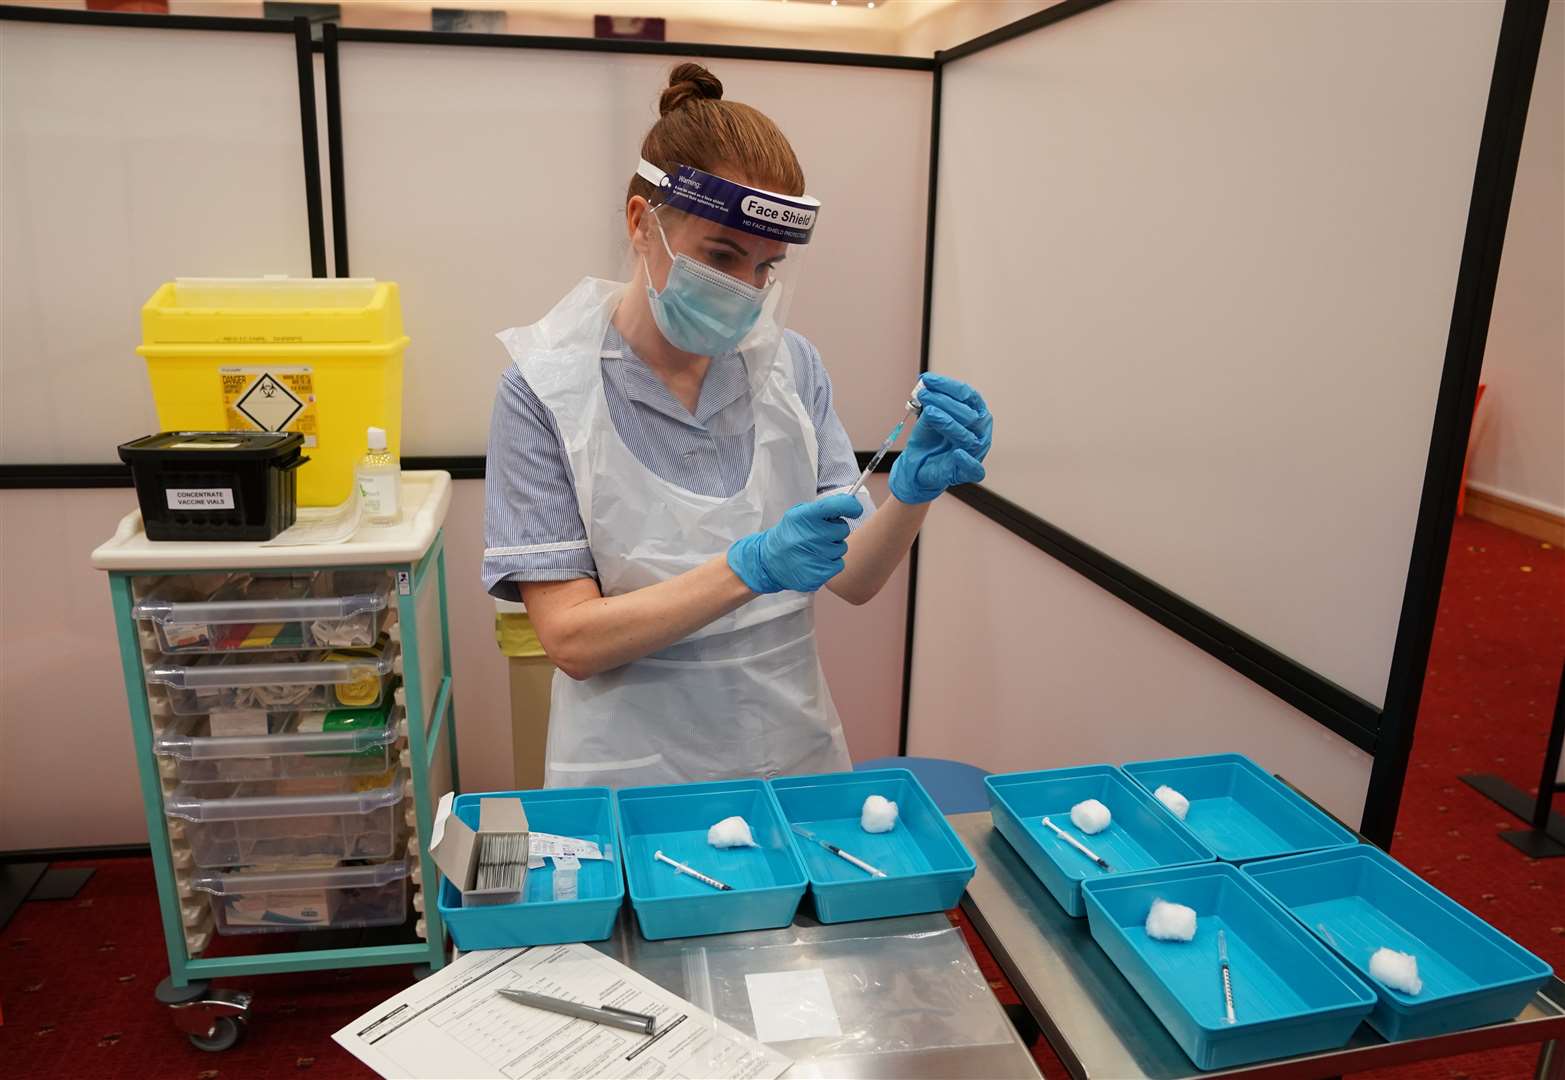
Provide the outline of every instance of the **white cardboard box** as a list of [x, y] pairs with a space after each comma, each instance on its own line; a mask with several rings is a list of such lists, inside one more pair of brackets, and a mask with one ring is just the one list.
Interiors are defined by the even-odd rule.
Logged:
[[[452, 812], [454, 793], [447, 793], [440, 801], [432, 831], [430, 853], [442, 872], [461, 892], [463, 906], [482, 906], [517, 902], [524, 896], [529, 827], [521, 800], [513, 796], [480, 799], [479, 828], [476, 832]], [[492, 834], [521, 834], [522, 884], [520, 889], [475, 889], [481, 836]]]

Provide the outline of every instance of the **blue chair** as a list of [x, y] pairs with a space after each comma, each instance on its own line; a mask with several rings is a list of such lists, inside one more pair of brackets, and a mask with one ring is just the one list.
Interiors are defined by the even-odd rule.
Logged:
[[913, 773], [928, 792], [942, 812], [946, 814], [987, 811], [989, 805], [983, 781], [989, 772], [969, 764], [945, 759], [893, 756], [854, 764], [854, 772], [891, 768], [904, 768]]

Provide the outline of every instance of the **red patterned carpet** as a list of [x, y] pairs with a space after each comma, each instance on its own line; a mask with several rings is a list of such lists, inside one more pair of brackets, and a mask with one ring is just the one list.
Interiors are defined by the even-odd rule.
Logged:
[[[1498, 772], [1524, 788], [1534, 786], [1565, 645], [1565, 553], [1468, 518], [1457, 524], [1414, 754], [1393, 854], [1555, 966], [1565, 971], [1565, 859], [1537, 862], [1526, 858], [1494, 835], [1519, 824], [1457, 779], [1464, 771]], [[130, 859], [96, 862], [97, 873], [75, 900], [26, 903], [0, 936], [0, 1074], [18, 1077], [172, 1078], [191, 1080], [357, 1077], [369, 1074], [330, 1041], [330, 1033], [408, 983], [406, 967], [238, 980], [257, 993], [249, 1039], [232, 1051], [214, 1055], [197, 1051], [176, 1034], [152, 990], [167, 970], [149, 860]], [[1524, 1050], [1362, 1075], [1391, 1080], [1462, 1077], [1481, 1080], [1530, 1076], [1534, 1056]], [[1016, 1000], [979, 945], [980, 959], [1003, 1001]], [[1042, 1043], [1036, 1055], [1050, 1080], [1066, 1074]]]
[[[1565, 651], [1565, 552], [1487, 523], [1463, 517], [1455, 527], [1411, 764], [1391, 853], [1416, 872], [1550, 963], [1557, 972], [1565, 971], [1565, 858], [1532, 861], [1496, 836], [1523, 824], [1457, 779], [1467, 772], [1495, 772], [1528, 792], [1535, 792]], [[1363, 1074], [1379, 1080], [1441, 1077], [1480, 1080], [1533, 1076], [1534, 1053], [1520, 1050], [1471, 1057], [1440, 1064]], [[1565, 809], [1565, 796], [1555, 796], [1555, 809]]]

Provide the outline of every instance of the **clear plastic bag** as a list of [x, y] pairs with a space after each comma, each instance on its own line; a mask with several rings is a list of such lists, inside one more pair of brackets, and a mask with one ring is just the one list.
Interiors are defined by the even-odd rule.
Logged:
[[[758, 946], [710, 945], [687, 950], [684, 960], [686, 991], [692, 1003], [746, 1033], [771, 1042], [798, 1061], [902, 1053], [1006, 1043], [1012, 1038], [1007, 1021], [956, 928], [882, 937], [863, 937]], [[766, 979], [777, 973], [792, 973], [798, 978]], [[777, 1039], [793, 1032], [806, 1032], [802, 1037]]]

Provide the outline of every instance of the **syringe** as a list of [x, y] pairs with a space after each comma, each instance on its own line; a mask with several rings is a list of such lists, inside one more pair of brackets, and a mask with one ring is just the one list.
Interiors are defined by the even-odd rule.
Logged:
[[923, 406], [917, 397], [918, 388], [922, 385], [921, 380], [911, 391], [907, 401], [904, 415], [895, 426], [853, 485], [848, 489], [847, 494], [855, 496], [863, 485], [898, 439], [909, 419], [922, 413]]

